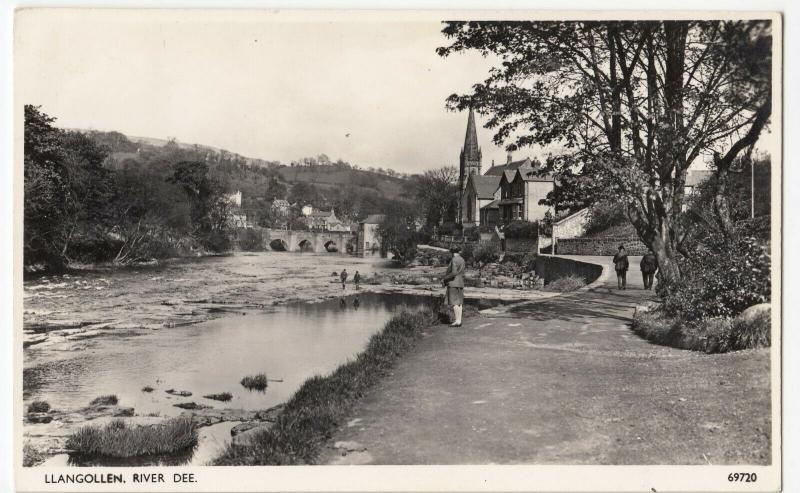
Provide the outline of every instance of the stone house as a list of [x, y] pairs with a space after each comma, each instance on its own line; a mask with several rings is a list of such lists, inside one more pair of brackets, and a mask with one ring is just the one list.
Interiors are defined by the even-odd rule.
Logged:
[[499, 204], [500, 220], [505, 223], [516, 220], [531, 221], [537, 221], [543, 219], [548, 211], [553, 214], [552, 206], [538, 204], [540, 200], [546, 198], [548, 194], [554, 190], [555, 186], [554, 178], [549, 175], [541, 176], [533, 166], [521, 166], [516, 169], [503, 171], [500, 181], [500, 199]]
[[[478, 175], [472, 174], [468, 177], [462, 200], [462, 224], [466, 227], [470, 227], [477, 226], [487, 221], [486, 217], [482, 216], [485, 207], [500, 198], [500, 186], [499, 188], [500, 177], [496, 175]], [[497, 206], [493, 209], [497, 210]], [[485, 211], [488, 213], [489, 209]]]

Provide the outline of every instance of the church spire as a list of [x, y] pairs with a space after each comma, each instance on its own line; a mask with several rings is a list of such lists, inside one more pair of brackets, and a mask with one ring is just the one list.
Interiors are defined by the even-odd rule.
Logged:
[[469, 111], [467, 127], [465, 137], [464, 146], [462, 150], [462, 156], [465, 161], [476, 162], [480, 163], [481, 157], [481, 152], [478, 143], [474, 112], [471, 106]]

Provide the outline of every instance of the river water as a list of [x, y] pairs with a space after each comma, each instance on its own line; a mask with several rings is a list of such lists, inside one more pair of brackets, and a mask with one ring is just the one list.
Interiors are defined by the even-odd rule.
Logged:
[[[268, 253], [181, 262], [160, 267], [86, 273], [80, 276], [36, 279], [25, 283], [25, 333], [42, 338], [24, 349], [24, 403], [46, 400], [56, 412], [54, 421], [46, 424], [25, 423], [25, 438], [44, 449], [63, 447], [66, 436], [78, 426], [104, 422], [104, 418], [84, 421], [79, 411], [98, 395], [115, 394], [121, 406], [134, 408], [134, 420], [161, 419], [184, 412], [174, 404], [191, 402], [217, 409], [263, 410], [286, 401], [309, 376], [327, 374], [362, 350], [371, 335], [379, 330], [402, 307], [418, 308], [432, 301], [431, 297], [357, 292], [351, 284], [345, 292], [332, 274], [346, 267], [351, 274], [358, 269], [365, 278], [373, 272], [392, 269], [384, 260], [331, 255]], [[202, 460], [210, 457], [203, 439], [224, 442], [232, 424], [224, 422], [201, 430]], [[265, 391], [251, 391], [239, 384], [242, 377], [263, 373], [271, 380]], [[229, 392], [233, 399], [224, 403], [203, 396]], [[192, 396], [179, 396], [165, 392], [171, 389], [190, 392]]]

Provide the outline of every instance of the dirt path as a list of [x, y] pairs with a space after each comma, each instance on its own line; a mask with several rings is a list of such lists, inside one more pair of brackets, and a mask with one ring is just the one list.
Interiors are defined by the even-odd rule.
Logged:
[[348, 423], [337, 432], [321, 457], [321, 462], [335, 464], [471, 464], [512, 463], [545, 464], [770, 464], [769, 354], [765, 349], [718, 355], [709, 355], [652, 345], [632, 333], [628, 327], [635, 306], [647, 296], [638, 272], [632, 271], [628, 291], [616, 291], [612, 272], [592, 290], [514, 307], [507, 311], [469, 320], [462, 328], [437, 327], [370, 393], [361, 400]]

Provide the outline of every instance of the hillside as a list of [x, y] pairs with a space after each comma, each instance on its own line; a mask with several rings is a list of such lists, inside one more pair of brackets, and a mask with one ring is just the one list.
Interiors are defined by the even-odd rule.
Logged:
[[358, 220], [370, 214], [386, 212], [410, 200], [404, 192], [408, 189], [409, 179], [398, 175], [392, 171], [382, 172], [360, 169], [341, 160], [333, 162], [323, 155], [302, 159], [287, 165], [280, 162], [248, 157], [222, 149], [204, 145], [180, 143], [174, 140], [125, 135], [119, 132], [72, 129], [88, 136], [111, 151], [104, 164], [108, 168], [116, 170], [128, 169], [164, 179], [176, 163], [185, 160], [205, 162], [209, 167], [209, 172], [227, 193], [242, 191], [242, 207], [252, 219], [264, 217], [273, 199], [288, 199], [290, 203], [309, 204], [319, 209], [334, 209], [341, 219]]

